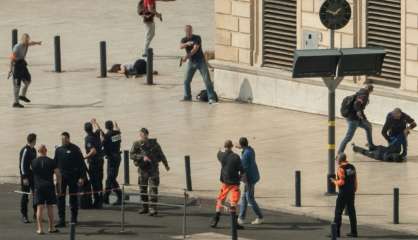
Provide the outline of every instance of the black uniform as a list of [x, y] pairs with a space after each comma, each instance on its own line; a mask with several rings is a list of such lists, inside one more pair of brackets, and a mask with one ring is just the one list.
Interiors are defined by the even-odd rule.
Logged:
[[79, 190], [78, 181], [79, 179], [84, 177], [86, 173], [86, 167], [84, 161], [83, 155], [79, 147], [74, 144], [70, 143], [70, 144], [61, 146], [56, 149], [54, 159], [62, 175], [62, 181], [61, 190], [62, 194], [58, 198], [58, 212], [60, 220], [60, 223], [65, 223], [65, 203], [67, 186], [69, 188], [71, 217], [71, 222], [77, 222], [78, 208], [78, 200], [77, 194]]
[[355, 194], [357, 186], [357, 180], [356, 171], [355, 167], [351, 164], [347, 163], [340, 166], [338, 170], [337, 184], [339, 187], [339, 191], [336, 203], [334, 223], [335, 222], [337, 226], [337, 235], [340, 236], [340, 231], [342, 219], [342, 213], [346, 207], [349, 215], [351, 230], [351, 234], [357, 235], [357, 223], [355, 205]]
[[[161, 161], [168, 168], [168, 163], [166, 158], [159, 144], [156, 139], [148, 139], [146, 142], [142, 141], [135, 141], [130, 152], [130, 157], [138, 168], [138, 184], [140, 185], [141, 201], [144, 202], [148, 202], [149, 199], [152, 202], [158, 202], [158, 187], [160, 182], [159, 173], [159, 162]], [[143, 207], [146, 211], [148, 208], [148, 204], [143, 204]], [[151, 210], [156, 210], [156, 205], [151, 205]], [[145, 161], [144, 158], [146, 156], [152, 160], [150, 161]], [[150, 186], [150, 196], [148, 196], [148, 186]]]
[[99, 131], [94, 133], [88, 134], [85, 138], [85, 145], [86, 153], [90, 152], [91, 149], [95, 148], [97, 153], [92, 157], [88, 160], [89, 174], [92, 187], [94, 194], [94, 207], [99, 208], [101, 207], [103, 198], [103, 168], [104, 162], [102, 154], [102, 149]]
[[51, 205], [56, 204], [57, 201], [55, 191], [53, 179], [54, 172], [57, 168], [57, 164], [54, 160], [50, 158], [45, 156], [41, 156], [41, 157], [34, 159], [32, 165], [34, 176], [35, 193], [35, 197], [34, 197], [36, 205], [43, 204]]
[[[21, 180], [21, 191], [29, 193], [31, 190], [33, 194], [34, 192], [34, 188], [33, 173], [31, 168], [31, 164], [32, 162], [36, 157], [37, 156], [36, 149], [31, 147], [28, 144], [21, 149], [19, 156], [19, 165]], [[27, 214], [28, 210], [27, 207], [29, 200], [29, 195], [25, 194], [22, 194], [20, 207], [22, 216], [27, 218]], [[29, 183], [28, 185], [24, 185], [23, 183], [23, 179], [27, 179]], [[34, 215], [35, 217], [36, 210], [36, 206], [34, 202], [33, 203]]]
[[111, 189], [116, 193], [119, 201], [121, 200], [121, 190], [119, 189], [119, 185], [117, 181], [117, 178], [121, 161], [121, 132], [114, 130], [109, 130], [104, 136], [103, 145], [103, 149], [106, 156], [108, 162], [107, 165], [107, 176], [105, 188], [106, 188], [105, 198], [105, 202], [108, 202], [108, 196], [110, 195]]

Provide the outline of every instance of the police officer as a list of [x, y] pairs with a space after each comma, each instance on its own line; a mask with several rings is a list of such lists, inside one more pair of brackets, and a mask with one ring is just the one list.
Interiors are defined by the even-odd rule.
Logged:
[[[143, 202], [143, 206], [142, 210], [140, 210], [139, 214], [145, 214], [149, 213], [150, 216], [155, 216], [157, 213], [156, 205], [154, 204], [149, 205], [148, 202], [149, 200], [155, 204], [158, 200], [158, 187], [160, 182], [159, 173], [159, 162], [162, 162], [168, 172], [170, 169], [166, 158], [159, 144], [156, 139], [149, 139], [149, 131], [145, 128], [141, 128], [139, 135], [139, 140], [134, 142], [130, 152], [130, 157], [134, 162], [135, 166], [137, 166], [139, 175], [138, 178], [138, 183], [140, 187], [141, 201]], [[148, 185], [150, 188], [150, 192], [148, 195]]]
[[[117, 196], [117, 201], [112, 205], [120, 205], [122, 201], [122, 193], [119, 185], [117, 181], [117, 178], [121, 161], [121, 132], [116, 122], [114, 123], [111, 121], [105, 121], [106, 134], [102, 132], [103, 136], [103, 150], [108, 162], [107, 165], [107, 176], [105, 188], [106, 190], [104, 196], [104, 203], [109, 205], [109, 196], [112, 190]], [[96, 121], [95, 123], [100, 130], [100, 128]]]
[[338, 197], [336, 202], [335, 215], [334, 221], [337, 226], [337, 237], [340, 237], [340, 231], [342, 219], [342, 214], [345, 208], [347, 209], [349, 217], [351, 229], [351, 233], [347, 234], [348, 237], [358, 237], [357, 228], [357, 223], [355, 205], [355, 193], [357, 190], [357, 180], [356, 169], [352, 164], [348, 163], [346, 155], [344, 153], [340, 153], [337, 157], [339, 168], [338, 167], [337, 179], [330, 179], [339, 189]]
[[102, 208], [103, 200], [103, 168], [104, 162], [102, 154], [102, 149], [100, 135], [100, 130], [98, 129], [94, 132], [93, 123], [97, 126], [95, 119], [90, 122], [85, 122], [84, 129], [86, 133], [85, 144], [86, 156], [83, 158], [86, 159], [88, 163], [88, 171], [90, 179], [92, 185], [94, 200], [93, 207], [98, 209]]
[[65, 227], [65, 211], [66, 205], [65, 203], [67, 186], [69, 190], [70, 199], [71, 223], [77, 223], [78, 207], [78, 200], [77, 196], [80, 185], [81, 187], [84, 183], [84, 177], [86, 173], [86, 167], [84, 162], [83, 155], [79, 147], [70, 141], [70, 135], [68, 132], [64, 132], [61, 134], [62, 140], [62, 145], [56, 149], [54, 159], [61, 173], [62, 177], [61, 190], [62, 194], [58, 198], [58, 209], [59, 221], [56, 227]]
[[[27, 193], [31, 191], [34, 192], [34, 188], [33, 173], [31, 167], [31, 162], [35, 159], [37, 155], [35, 147], [36, 143], [36, 134], [30, 133], [27, 137], [27, 143], [21, 150], [19, 156], [19, 165], [21, 180], [21, 191]], [[29, 194], [22, 194], [21, 199], [21, 205], [20, 209], [22, 217], [22, 223], [30, 223], [27, 214], [28, 210], [27, 207], [29, 200]], [[34, 220], [36, 218], [36, 205], [33, 204], [34, 213], [33, 211]]]

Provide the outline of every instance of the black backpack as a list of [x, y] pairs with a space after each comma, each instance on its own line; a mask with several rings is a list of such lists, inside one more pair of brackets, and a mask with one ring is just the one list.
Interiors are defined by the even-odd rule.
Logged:
[[[208, 96], [207, 90], [201, 90], [199, 94], [196, 97], [196, 99], [201, 101], [203, 102], [207, 102], [209, 101]], [[217, 103], [218, 101], [218, 97], [215, 91], [214, 92], [214, 99]]]
[[142, 59], [137, 59], [139, 60], [136, 60], [134, 64], [135, 74], [137, 75], [141, 75], [146, 74], [147, 68], [146, 70], [147, 66], [147, 62], [146, 61]]
[[138, 3], [137, 10], [138, 15], [143, 16], [145, 10], [144, 5], [144, 0], [140, 0]]
[[353, 94], [355, 95], [346, 96], [343, 100], [341, 106], [340, 112], [342, 116], [346, 118], [349, 117], [349, 116], [353, 109], [353, 106], [357, 96], [357, 94]]
[[93, 200], [92, 187], [90, 182], [86, 176], [84, 179], [84, 183], [83, 185], [79, 187], [79, 193], [80, 195], [78, 197], [79, 205], [80, 209], [89, 209], [93, 208]]

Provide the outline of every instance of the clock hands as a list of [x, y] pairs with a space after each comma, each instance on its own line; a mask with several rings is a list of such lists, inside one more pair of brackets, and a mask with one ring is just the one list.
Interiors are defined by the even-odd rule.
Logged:
[[335, 11], [327, 10], [327, 13], [329, 13], [334, 16], [335, 16], [343, 9], [341, 8], [340, 8]]

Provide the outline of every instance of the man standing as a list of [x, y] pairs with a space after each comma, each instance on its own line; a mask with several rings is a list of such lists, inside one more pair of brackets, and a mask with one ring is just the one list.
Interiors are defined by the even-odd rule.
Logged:
[[182, 58], [182, 62], [188, 61], [184, 84], [184, 96], [183, 101], [192, 101], [191, 87], [191, 83], [196, 70], [199, 70], [202, 76], [207, 92], [210, 105], [211, 104], [216, 102], [213, 88], [213, 84], [210, 78], [210, 76], [207, 63], [203, 53], [201, 37], [193, 34], [193, 30], [191, 25], [186, 25], [185, 30], [186, 36], [181, 40], [180, 49], [185, 49], [187, 54], [186, 56]]
[[395, 108], [394, 110], [387, 115], [386, 121], [382, 129], [382, 134], [384, 138], [388, 141], [390, 147], [392, 145], [398, 144], [402, 146], [402, 151], [401, 155], [402, 159], [405, 159], [407, 155], [407, 146], [408, 148], [407, 138], [411, 130], [415, 128], [417, 125], [414, 119], [412, 119], [409, 115], [405, 113], [399, 108]]
[[366, 85], [365, 87], [359, 90], [356, 94], [352, 96], [352, 102], [347, 106], [347, 110], [348, 114], [347, 114], [346, 118], [348, 125], [348, 129], [346, 135], [342, 141], [339, 148], [338, 153], [344, 153], [346, 146], [352, 139], [358, 127], [362, 128], [366, 131], [367, 139], [369, 147], [369, 150], [373, 150], [375, 146], [373, 142], [372, 131], [372, 126], [366, 117], [364, 111], [366, 107], [369, 102], [369, 96], [373, 91], [373, 85]]
[[107, 159], [107, 176], [106, 183], [105, 187], [106, 191], [104, 195], [104, 203], [109, 205], [109, 196], [112, 190], [117, 196], [117, 201], [112, 205], [120, 205], [122, 202], [122, 193], [119, 185], [117, 181], [117, 178], [121, 161], [121, 132], [116, 121], [115, 124], [111, 121], [105, 121], [106, 134], [102, 132], [103, 136], [103, 145], [104, 153]]
[[238, 221], [239, 224], [245, 224], [246, 211], [249, 203], [257, 217], [251, 224], [263, 224], [263, 215], [255, 199], [255, 187], [256, 183], [260, 180], [260, 176], [255, 156], [255, 152], [253, 148], [249, 146], [248, 139], [242, 136], [239, 140], [239, 144], [238, 148], [242, 149], [242, 153], [241, 162], [244, 170], [246, 174], [246, 181], [244, 189], [244, 194], [242, 194], [241, 200], [240, 211]]
[[77, 195], [79, 187], [84, 184], [84, 177], [86, 173], [86, 167], [84, 162], [83, 155], [79, 147], [70, 141], [70, 134], [67, 132], [63, 132], [61, 135], [62, 145], [56, 149], [54, 159], [62, 175], [62, 181], [60, 189], [62, 194], [58, 198], [58, 208], [59, 222], [55, 227], [65, 227], [65, 214], [66, 202], [65, 204], [67, 187], [69, 188], [69, 199], [70, 203], [71, 219], [71, 223], [77, 223], [78, 209], [78, 199]]
[[143, 20], [145, 27], [145, 45], [144, 50], [143, 57], [147, 57], [147, 55], [148, 49], [155, 35], [155, 25], [154, 18], [155, 16], [159, 18], [161, 22], [162, 20], [162, 15], [156, 11], [156, 1], [154, 0], [140, 0], [138, 4], [138, 13], [143, 19]]
[[32, 166], [34, 175], [35, 191], [35, 200], [37, 207], [37, 234], [43, 234], [43, 210], [46, 204], [48, 215], [48, 233], [57, 233], [58, 231], [54, 225], [54, 220], [53, 205], [56, 204], [56, 197], [53, 177], [55, 173], [57, 184], [57, 193], [60, 194], [61, 179], [61, 175], [55, 161], [47, 156], [47, 149], [45, 145], [41, 145], [38, 150], [40, 156], [33, 161]]
[[342, 219], [342, 214], [345, 208], [347, 209], [349, 217], [351, 229], [351, 233], [347, 234], [348, 237], [357, 237], [357, 223], [355, 205], [355, 193], [357, 190], [358, 185], [356, 171], [355, 167], [352, 164], [348, 163], [346, 155], [344, 153], [340, 153], [337, 157], [339, 167], [337, 174], [337, 179], [330, 179], [339, 189], [339, 191], [336, 203], [334, 223], [337, 225], [337, 237], [340, 237], [340, 231]]
[[[221, 216], [221, 210], [224, 206], [224, 202], [230, 193], [230, 205], [229, 209], [232, 216], [234, 216], [234, 221], [237, 221], [236, 212], [237, 205], [240, 198], [240, 183], [241, 179], [245, 180], [245, 172], [243, 167], [239, 156], [232, 151], [233, 145], [231, 140], [227, 140], [224, 144], [224, 152], [218, 151], [217, 157], [222, 166], [221, 170], [220, 179], [221, 183], [222, 183], [220, 192], [218, 195], [216, 205], [216, 213], [211, 223], [211, 228], [216, 228]], [[237, 229], [243, 229], [243, 227], [236, 222], [237, 226]]]
[[[170, 170], [166, 157], [156, 139], [149, 138], [149, 131], [145, 128], [140, 129], [140, 139], [133, 144], [130, 153], [130, 157], [138, 168], [138, 183], [140, 187], [141, 200], [143, 203], [143, 207], [139, 214], [145, 214], [149, 213], [150, 216], [157, 216], [157, 209], [155, 204], [148, 204], [148, 200], [153, 203], [158, 203], [158, 187], [160, 182], [159, 173], [159, 162], [162, 162], [167, 172]], [[148, 195], [148, 186], [150, 190]]]
[[[36, 158], [36, 150], [35, 148], [37, 135], [31, 132], [27, 137], [27, 143], [21, 150], [19, 156], [19, 165], [21, 180], [21, 191], [29, 194], [23, 194], [22, 193], [21, 200], [20, 209], [22, 217], [22, 223], [30, 223], [27, 213], [28, 213], [28, 209], [29, 195], [30, 192], [34, 193], [33, 173], [31, 168], [32, 160]], [[36, 218], [36, 206], [34, 202], [33, 205], [34, 213], [33, 211], [34, 221]]]
[[84, 158], [88, 163], [88, 171], [90, 179], [92, 185], [94, 200], [93, 207], [98, 209], [102, 209], [103, 199], [103, 168], [104, 162], [102, 154], [102, 148], [99, 129], [94, 132], [93, 125], [94, 124], [97, 126], [96, 120], [94, 119], [90, 122], [85, 123], [84, 127], [85, 133], [86, 131], [85, 144], [86, 155]]
[[[25, 59], [29, 46], [40, 45], [43, 43], [41, 42], [31, 41], [29, 34], [25, 33], [22, 36], [21, 41], [13, 47], [13, 51], [11, 57], [11, 69], [13, 73], [14, 98], [13, 108], [23, 108], [24, 106], [20, 104], [19, 99], [29, 104], [30, 100], [26, 96], [28, 88], [31, 82], [31, 76], [29, 72], [27, 67], [27, 63]], [[20, 93], [20, 88], [23, 81], [24, 85], [22, 90]]]

